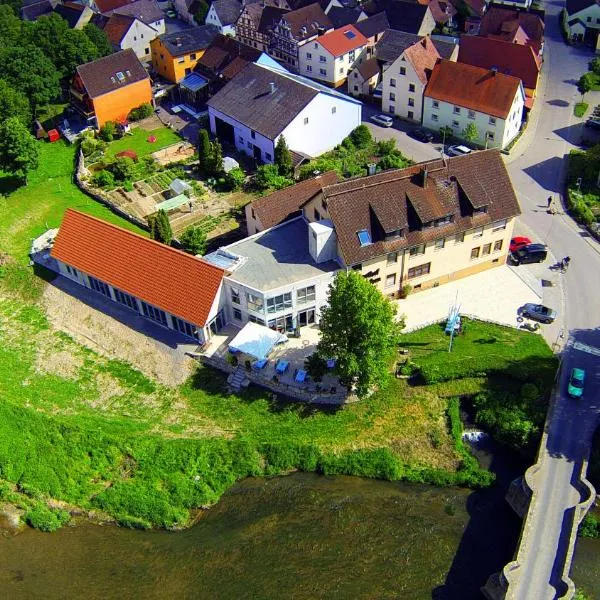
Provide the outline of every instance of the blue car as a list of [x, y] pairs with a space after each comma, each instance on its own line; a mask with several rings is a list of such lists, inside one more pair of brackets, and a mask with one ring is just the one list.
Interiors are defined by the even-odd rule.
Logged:
[[577, 368], [572, 368], [570, 376], [568, 386], [568, 395], [572, 398], [581, 398], [584, 390], [585, 372], [583, 369]]

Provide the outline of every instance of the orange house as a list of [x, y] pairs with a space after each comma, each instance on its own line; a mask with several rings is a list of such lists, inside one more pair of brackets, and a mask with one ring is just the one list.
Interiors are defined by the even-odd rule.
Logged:
[[204, 25], [186, 30], [162, 35], [150, 42], [153, 66], [155, 71], [164, 78], [173, 83], [179, 83], [184, 77], [192, 72], [208, 47], [219, 32], [217, 28], [211, 25]]
[[127, 49], [77, 67], [75, 76], [70, 89], [71, 103], [84, 117], [91, 124], [100, 129], [107, 121], [124, 122], [131, 110], [145, 103], [152, 103], [152, 93], [150, 77], [132, 49]]

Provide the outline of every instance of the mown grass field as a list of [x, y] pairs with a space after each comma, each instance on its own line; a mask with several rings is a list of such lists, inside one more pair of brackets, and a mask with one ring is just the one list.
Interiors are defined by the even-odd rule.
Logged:
[[553, 362], [541, 337], [488, 326], [480, 332], [475, 324], [468, 324], [465, 339], [459, 338], [450, 358], [445, 350], [446, 337], [438, 327], [406, 336], [402, 343], [411, 349], [411, 359], [426, 373], [453, 373], [453, 382], [439, 376], [430, 386], [392, 379], [387, 387], [365, 400], [336, 411], [276, 402], [261, 390], [251, 389], [239, 396], [226, 393], [223, 375], [200, 367], [193, 378], [178, 388], [166, 387], [121, 362], [102, 357], [53, 328], [46, 317], [41, 299], [46, 282], [27, 266], [30, 240], [48, 227], [59, 225], [64, 209], [73, 206], [132, 229], [129, 225], [79, 192], [70, 181], [74, 150], [61, 144], [43, 145], [40, 169], [30, 177], [30, 184], [11, 193], [0, 203], [0, 241], [4, 255], [0, 275], [0, 498], [20, 506], [29, 521], [50, 529], [64, 521], [64, 514], [52, 513], [44, 505], [50, 497], [72, 505], [101, 510], [130, 526], [176, 526], [188, 523], [192, 508], [213, 503], [235, 480], [250, 475], [274, 475], [294, 469], [436, 483], [484, 484], [487, 480], [465, 456], [456, 423], [457, 404], [448, 405], [450, 396], [487, 391], [492, 365], [497, 375], [514, 368], [514, 362]]
[[[120, 152], [127, 150], [133, 150], [141, 158], [178, 142], [182, 142], [182, 138], [174, 131], [166, 127], [161, 127], [157, 129], [148, 131], [138, 127], [131, 130], [131, 132], [121, 138], [109, 143], [106, 153], [107, 158], [113, 157]], [[157, 139], [153, 142], [149, 142], [148, 139], [152, 136]]]

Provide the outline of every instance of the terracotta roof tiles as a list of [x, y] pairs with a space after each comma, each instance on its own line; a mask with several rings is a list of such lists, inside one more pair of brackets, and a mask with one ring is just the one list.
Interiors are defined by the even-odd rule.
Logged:
[[223, 279], [224, 271], [198, 258], [75, 210], [67, 209], [51, 253], [53, 257], [150, 304], [196, 325], [205, 325]]
[[368, 39], [362, 34], [351, 24], [341, 28], [325, 34], [315, 40], [332, 55], [336, 57], [343, 55], [348, 52], [359, 48], [368, 44]]
[[421, 82], [426, 85], [432, 71], [438, 60], [441, 58], [434, 44], [429, 37], [425, 37], [415, 44], [407, 48], [404, 52], [404, 56], [410, 62]]

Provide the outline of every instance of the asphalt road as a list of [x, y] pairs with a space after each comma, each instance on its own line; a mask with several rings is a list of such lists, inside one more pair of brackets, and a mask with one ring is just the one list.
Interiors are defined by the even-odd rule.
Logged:
[[[562, 2], [546, 2], [546, 85], [538, 94], [539, 121], [530, 123], [529, 141], [525, 138], [516, 148], [516, 155], [507, 160], [509, 172], [520, 201], [523, 214], [519, 220], [535, 233], [539, 241], [547, 244], [556, 257], [570, 256], [572, 260], [568, 272], [564, 275], [566, 344], [563, 351], [554, 412], [548, 426], [546, 447], [540, 454], [539, 469], [534, 478], [537, 499], [527, 518], [517, 559], [520, 566], [513, 573], [507, 597], [523, 600], [554, 598], [564, 593], [563, 569], [567, 574], [570, 567], [570, 536], [574, 513], [573, 508], [581, 499], [581, 494], [571, 483], [577, 481], [582, 462], [589, 454], [591, 438], [598, 422], [600, 399], [600, 362], [596, 353], [600, 354], [600, 314], [597, 307], [600, 296], [600, 246], [561, 210], [558, 215], [548, 215], [545, 209], [547, 196], [553, 196], [559, 203], [565, 171], [565, 156], [580, 141], [583, 131], [581, 121], [573, 116], [573, 104], [581, 99], [576, 89], [576, 82], [593, 56], [590, 51], [566, 46], [562, 40], [558, 25], [558, 14], [563, 6]], [[584, 368], [587, 373], [586, 389], [583, 399], [576, 401], [566, 395], [567, 378], [573, 365]], [[591, 92], [586, 99], [591, 105], [600, 103], [600, 96]]]

